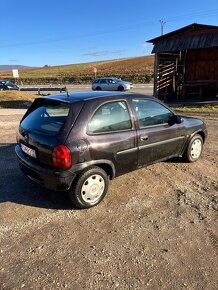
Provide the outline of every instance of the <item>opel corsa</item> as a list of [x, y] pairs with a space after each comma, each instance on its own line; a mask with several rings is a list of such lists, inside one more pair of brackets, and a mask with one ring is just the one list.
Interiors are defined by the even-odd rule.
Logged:
[[21, 120], [17, 137], [17, 144], [15, 150], [22, 172], [32, 180], [51, 190], [60, 191], [68, 191], [70, 198], [78, 208], [87, 208], [97, 205], [105, 196], [108, 190], [109, 180], [121, 175], [154, 163], [174, 157], [182, 157], [185, 161], [193, 162], [199, 159], [207, 133], [205, 124], [199, 119], [188, 117], [179, 116], [164, 104], [152, 97], [133, 93], [107, 92], [68, 93], [39, 98], [34, 101]]

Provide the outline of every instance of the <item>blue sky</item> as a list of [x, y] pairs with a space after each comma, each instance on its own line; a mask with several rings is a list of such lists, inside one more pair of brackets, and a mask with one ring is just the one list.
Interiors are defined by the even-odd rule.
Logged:
[[203, 24], [218, 25], [218, 0], [194, 0], [172, 1], [114, 0], [106, 1], [94, 0], [90, 1], [86, 0], [61, 0], [63, 1], [49, 0], [9, 0], [11, 1], [0, 0], [1, 13], [0, 20], [1, 33], [0, 44], [0, 64], [19, 64], [33, 66], [37, 66], [67, 64], [87, 62], [110, 59], [130, 57], [146, 55], [151, 53], [152, 46], [145, 41], [160, 35], [160, 20], [165, 21], [164, 30], [164, 34], [195, 22]]

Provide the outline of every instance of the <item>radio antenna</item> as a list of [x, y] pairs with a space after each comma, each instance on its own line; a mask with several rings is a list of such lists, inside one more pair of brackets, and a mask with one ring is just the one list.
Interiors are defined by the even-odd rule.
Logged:
[[65, 88], [67, 95], [68, 99], [70, 97], [67, 87], [65, 87]]

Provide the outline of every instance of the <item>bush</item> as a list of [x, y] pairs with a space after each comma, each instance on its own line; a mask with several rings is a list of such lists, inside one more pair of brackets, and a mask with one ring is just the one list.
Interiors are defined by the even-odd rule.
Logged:
[[[76, 76], [60, 77], [40, 78], [20, 78], [18, 83], [22, 83], [25, 87], [25, 85], [51, 85], [49, 84], [56, 85], [77, 84], [89, 84], [94, 80], [94, 76], [92, 75], [86, 75], [82, 76]], [[115, 74], [111, 75], [107, 74], [98, 75], [97, 77], [108, 77], [113, 76], [128, 81], [135, 83], [149, 83], [153, 81], [153, 74], [151, 73], [148, 73], [144, 74]], [[13, 79], [9, 79], [13, 82], [15, 80]]]

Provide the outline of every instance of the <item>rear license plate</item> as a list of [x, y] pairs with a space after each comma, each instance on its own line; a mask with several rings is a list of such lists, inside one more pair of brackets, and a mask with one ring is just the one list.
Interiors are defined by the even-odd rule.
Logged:
[[30, 148], [23, 144], [21, 144], [21, 148], [23, 152], [24, 152], [28, 155], [34, 158], [36, 158], [36, 151]]

